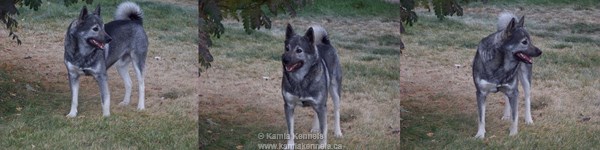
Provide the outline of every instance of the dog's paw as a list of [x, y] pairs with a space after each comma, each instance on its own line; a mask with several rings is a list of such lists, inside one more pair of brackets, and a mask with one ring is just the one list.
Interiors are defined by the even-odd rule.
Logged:
[[517, 135], [518, 131], [517, 127], [515, 126], [514, 126], [509, 129], [510, 130], [509, 135], [509, 136], [513, 136]]
[[341, 132], [337, 133], [338, 132], [334, 133], [334, 137], [337, 138], [341, 138], [343, 136]]
[[533, 120], [527, 120], [524, 122], [528, 125], [533, 125], [533, 123], [534, 125]]
[[510, 120], [511, 118], [511, 116], [509, 115], [503, 115], [501, 119], [502, 120]]
[[479, 139], [480, 140], [484, 139], [484, 136], [482, 135], [478, 135], [474, 136], [475, 139]]
[[510, 131], [509, 136], [513, 136], [517, 135], [518, 132], [516, 131]]
[[475, 136], [474, 138], [479, 139], [483, 139], [485, 134], [486, 133], [480, 133], [478, 132]]
[[78, 114], [74, 113], [70, 113], [66, 115], [66, 117], [71, 118], [77, 117], [75, 116]]
[[138, 111], [142, 111], [146, 108], [144, 106], [140, 106], [142, 107], [138, 106], [137, 109]]
[[525, 119], [525, 123], [528, 125], [533, 125], [533, 120], [531, 116], [532, 115], [526, 115]]
[[310, 131], [310, 132], [315, 133], [319, 133], [320, 131], [319, 127], [315, 127], [317, 128], [313, 127]]
[[117, 105], [121, 106], [125, 106], [129, 105], [129, 102], [121, 101], [123, 102], [121, 102]]

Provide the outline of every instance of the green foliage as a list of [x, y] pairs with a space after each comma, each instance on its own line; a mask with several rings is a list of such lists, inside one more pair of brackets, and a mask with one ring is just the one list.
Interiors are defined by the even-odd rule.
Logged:
[[199, 14], [199, 50], [198, 48], [199, 56], [199, 62], [201, 66], [199, 72], [210, 67], [210, 64], [213, 60], [212, 56], [208, 50], [208, 48], [211, 44], [210, 35], [220, 38], [220, 35], [224, 33], [225, 29], [221, 22], [224, 17], [231, 17], [242, 22], [246, 33], [250, 34], [254, 30], [260, 29], [262, 27], [269, 29], [271, 28], [271, 21], [267, 13], [277, 14], [278, 12], [285, 11], [290, 12], [292, 16], [295, 16], [295, 12], [294, 8], [298, 6], [306, 3], [305, 0], [199, 0], [198, 6]]
[[[78, 3], [76, 2], [80, 0], [63, 0], [65, 5], [65, 6], [69, 6], [73, 4]], [[84, 1], [88, 4], [90, 4], [94, 1], [92, 0], [81, 0], [79, 1]]]
[[[402, 2], [401, 0], [400, 14], [402, 22], [406, 22], [407, 25], [412, 26], [414, 22], [417, 22], [418, 18], [416, 14], [417, 13], [413, 11], [415, 6], [415, 1], [413, 0], [403, 0]], [[426, 6], [428, 6], [427, 4]]]
[[[441, 21], [447, 16], [452, 16], [456, 14], [458, 16], [463, 16], [463, 8], [458, 3], [468, 3], [474, 0], [401, 0], [401, 7], [400, 11], [401, 15], [401, 21], [406, 23], [407, 25], [412, 26], [414, 22], [416, 22], [418, 18], [414, 10], [417, 7], [422, 7], [431, 11], [431, 8], [433, 8], [435, 14]], [[482, 0], [485, 2], [487, 0]]]
[[243, 22], [244, 28], [247, 33], [250, 33], [254, 30], [260, 29], [263, 26], [269, 30], [271, 27], [271, 19], [266, 15], [267, 11], [271, 13], [276, 14], [281, 11], [289, 11], [295, 14], [292, 6], [296, 3], [291, 0], [244, 0], [240, 1], [236, 0], [200, 0], [199, 5], [200, 17], [204, 20], [206, 32], [219, 38], [222, 33], [224, 33], [224, 27], [221, 22], [224, 17], [231, 17]]
[[309, 17], [316, 16], [341, 17], [376, 17], [389, 20], [394, 20], [398, 18], [399, 14], [398, 8], [400, 4], [394, 4], [387, 2], [383, 0], [319, 0], [311, 2], [311, 5], [306, 6], [301, 8], [301, 11], [298, 12], [300, 16], [305, 16]]
[[[18, 3], [21, 5], [29, 6], [29, 8], [35, 10], [35, 11], [39, 10], [40, 5], [41, 7], [42, 1], [40, 0], [24, 0], [26, 1], [18, 0], [14, 0]], [[22, 4], [19, 3], [24, 3]]]
[[4, 25], [5, 23], [6, 27], [9, 31], [9, 37], [13, 36], [12, 37], [13, 41], [15, 38], [20, 46], [21, 42], [18, 36], [13, 32], [17, 29], [18, 23], [12, 16], [18, 14], [18, 10], [16, 9], [15, 5], [21, 1], [19, 0], [15, 0], [17, 1], [11, 0], [2, 0], [4, 1], [0, 1], [0, 20]]
[[455, 14], [458, 16], [462, 16], [463, 14], [462, 9], [455, 0], [449, 1], [451, 0], [433, 0], [432, 2], [434, 7], [434, 11], [437, 17], [441, 20], [445, 19], [444, 18], [444, 16], [452, 16]]
[[[12, 37], [13, 40], [16, 40], [19, 45], [22, 43], [18, 36], [14, 33], [17, 29], [18, 27], [18, 23], [14, 16], [19, 14], [18, 10], [16, 9], [16, 5], [27, 6], [29, 6], [29, 9], [34, 9], [32, 10], [38, 11], [40, 6], [41, 6], [42, 2], [41, 0], [3, 0], [1, 1], [0, 2], [0, 20], [4, 25], [5, 23], [6, 27], [9, 31], [9, 37], [13, 36]], [[75, 3], [79, 0], [64, 0], [65, 5], [68, 6], [71, 4]], [[86, 1], [86, 3], [90, 4], [94, 1], [92, 0], [83, 0], [81, 1]]]

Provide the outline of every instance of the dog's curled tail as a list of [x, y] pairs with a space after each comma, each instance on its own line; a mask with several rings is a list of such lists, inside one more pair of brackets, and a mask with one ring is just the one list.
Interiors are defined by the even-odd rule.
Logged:
[[517, 17], [512, 13], [506, 11], [501, 13], [500, 14], [498, 18], [497, 27], [497, 31], [499, 31], [504, 30], [513, 18], [516, 20], [514, 21], [518, 21]]
[[120, 4], [118, 6], [115, 13], [115, 20], [127, 20], [138, 21], [141, 23], [142, 23], [143, 17], [143, 13], [140, 7], [136, 4], [132, 2], [127, 1]]
[[313, 30], [315, 45], [322, 44], [330, 44], [328, 37], [328, 34], [326, 30], [322, 27], [318, 25], [312, 25], [308, 28], [312, 28]]

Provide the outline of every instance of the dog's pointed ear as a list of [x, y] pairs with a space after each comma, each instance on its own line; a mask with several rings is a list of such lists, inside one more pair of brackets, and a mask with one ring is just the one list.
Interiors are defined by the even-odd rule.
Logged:
[[514, 22], [516, 22], [514, 18], [511, 19], [511, 20], [504, 31], [503, 36], [504, 39], [508, 38], [511, 34], [511, 33], [516, 27], [516, 23]]
[[95, 15], [100, 16], [101, 12], [101, 8], [100, 5], [97, 5], [97, 6], [94, 12], [92, 13]]
[[87, 7], [85, 6], [84, 5], [79, 15], [78, 20], [82, 21], [83, 20], [87, 17], [88, 13]]
[[286, 29], [286, 40], [289, 39], [295, 35], [294, 31], [291, 25], [288, 23]]
[[520, 19], [518, 23], [517, 27], [524, 27], [524, 20], [525, 16], [523, 15]]
[[305, 34], [305, 37], [308, 38], [309, 42], [309, 43], [314, 44], [315, 40], [314, 31], [312, 27], [310, 27]]

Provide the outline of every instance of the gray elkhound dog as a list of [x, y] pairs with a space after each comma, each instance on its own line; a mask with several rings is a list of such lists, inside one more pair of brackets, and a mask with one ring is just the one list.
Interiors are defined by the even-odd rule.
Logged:
[[341, 67], [336, 50], [331, 44], [327, 36], [327, 32], [321, 26], [313, 26], [308, 29], [304, 36], [297, 35], [290, 24], [287, 25], [285, 44], [285, 51], [282, 57], [283, 70], [282, 89], [282, 94], [285, 102], [284, 109], [290, 137], [286, 148], [293, 149], [294, 145], [294, 109], [297, 104], [301, 103], [302, 106], [311, 106], [316, 112], [311, 132], [321, 132], [322, 138], [319, 142], [321, 148], [327, 144], [327, 111], [326, 106], [328, 91], [331, 95], [334, 104], [335, 122], [335, 137], [341, 137], [342, 133], [340, 127], [340, 100], [342, 81], [342, 72]]
[[526, 123], [531, 124], [532, 122], [530, 108], [530, 97], [532, 62], [532, 57], [539, 57], [543, 52], [533, 44], [527, 31], [524, 27], [524, 15], [517, 23], [515, 15], [505, 12], [500, 14], [498, 22], [498, 31], [481, 40], [473, 61], [473, 78], [477, 92], [476, 92], [479, 117], [479, 124], [478, 131], [475, 138], [484, 138], [485, 132], [485, 106], [486, 96], [490, 93], [495, 93], [499, 91], [504, 93], [508, 102], [506, 104], [504, 119], [510, 118], [512, 122], [509, 135], [516, 135], [518, 131], [517, 127], [518, 123], [518, 86], [517, 81], [520, 81], [525, 91], [526, 109]]
[[125, 95], [124, 100], [119, 104], [124, 105], [129, 105], [131, 94], [131, 80], [128, 71], [128, 65], [132, 63], [138, 78], [139, 94], [138, 110], [144, 110], [144, 67], [148, 44], [148, 40], [142, 24], [142, 12], [137, 4], [130, 2], [124, 2], [119, 5], [115, 14], [115, 20], [107, 24], [103, 24], [99, 5], [94, 12], [90, 14], [84, 5], [78, 17], [69, 26], [65, 38], [65, 44], [64, 62], [68, 71], [69, 81], [72, 93], [72, 103], [70, 112], [66, 117], [75, 117], [77, 113], [79, 82], [80, 75], [90, 75], [94, 77], [100, 88], [103, 116], [110, 116], [110, 97], [107, 79], [107, 69], [116, 63], [118, 72], [124, 81], [125, 87]]

